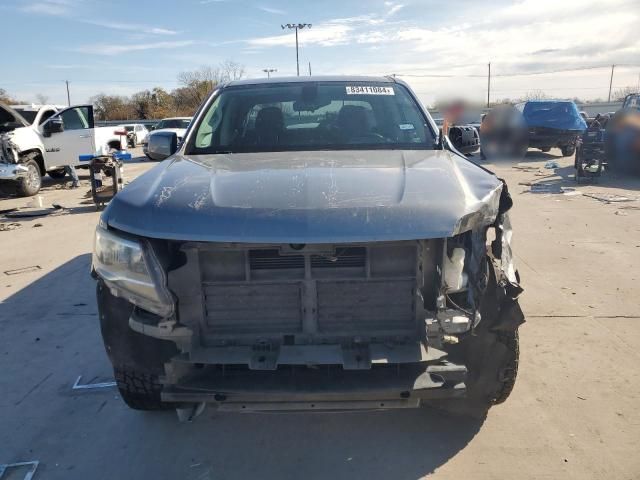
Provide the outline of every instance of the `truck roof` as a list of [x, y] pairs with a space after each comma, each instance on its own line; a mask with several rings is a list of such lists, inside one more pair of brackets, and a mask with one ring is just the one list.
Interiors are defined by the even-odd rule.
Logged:
[[68, 107], [64, 105], [45, 105], [35, 104], [31, 104], [26, 104], [12, 105], [12, 108], [27, 111], [38, 111], [44, 108], [63, 109]]
[[326, 82], [365, 82], [388, 83], [404, 83], [390, 76], [365, 76], [343, 75], [333, 75], [331, 76], [304, 76], [282, 77], [260, 78], [237, 80], [229, 82], [225, 86], [253, 85], [262, 84], [289, 83]]

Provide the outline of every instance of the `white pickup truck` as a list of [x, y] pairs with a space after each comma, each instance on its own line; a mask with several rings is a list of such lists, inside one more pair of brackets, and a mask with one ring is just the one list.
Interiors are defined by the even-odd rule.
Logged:
[[52, 105], [20, 105], [8, 106], [0, 103], [0, 189], [14, 192], [21, 196], [33, 196], [40, 190], [42, 176], [47, 173], [54, 178], [64, 178], [64, 165], [79, 165], [79, 156], [85, 154], [95, 154], [100, 151], [121, 150], [126, 149], [127, 138], [125, 132], [120, 132], [118, 127], [94, 127], [93, 107], [89, 105], [80, 105], [69, 107], [63, 107]]

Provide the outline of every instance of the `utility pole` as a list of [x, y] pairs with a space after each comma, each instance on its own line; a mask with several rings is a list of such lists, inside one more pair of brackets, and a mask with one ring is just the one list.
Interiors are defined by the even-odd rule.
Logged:
[[610, 102], [611, 101], [612, 85], [613, 76], [614, 72], [615, 64], [612, 64], [611, 69], [610, 83], [609, 87], [608, 102]]
[[285, 24], [281, 25], [281, 29], [295, 29], [296, 51], [296, 56], [297, 76], [301, 75], [300, 74], [299, 65], [299, 52], [298, 33], [298, 29], [311, 28], [313, 24], [300, 23], [296, 24]]
[[277, 72], [277, 69], [269, 68], [261, 70], [266, 73], [267, 73], [268, 78], [270, 78], [270, 73]]
[[69, 85], [69, 81], [67, 80], [65, 80], [67, 93], [68, 106], [72, 105], [71, 104], [70, 100]]
[[491, 64], [489, 61], [488, 66], [488, 77], [487, 96], [487, 108], [491, 107], [490, 106], [490, 96], [491, 76]]
[[309, 76], [312, 76], [311, 62], [309, 61], [308, 65], [309, 71]]

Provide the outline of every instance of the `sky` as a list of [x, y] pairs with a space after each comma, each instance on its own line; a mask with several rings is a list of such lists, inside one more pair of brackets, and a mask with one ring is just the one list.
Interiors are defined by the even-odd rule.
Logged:
[[282, 23], [310, 23], [313, 27], [299, 31], [301, 74], [307, 74], [310, 61], [313, 74], [336, 74], [397, 75], [407, 81], [426, 104], [453, 97], [480, 102], [486, 101], [488, 62], [492, 65], [491, 100], [521, 97], [538, 89], [553, 98], [607, 98], [612, 64], [616, 64], [612, 89], [640, 84], [640, 0], [522, 0], [518, 1], [346, 0], [109, 0], [0, 0], [3, 39], [0, 86], [15, 98], [34, 102], [38, 94], [46, 96], [50, 103], [66, 104], [65, 80], [69, 80], [72, 103], [81, 103], [98, 93], [126, 95], [159, 86], [169, 89], [178, 87], [177, 74], [229, 60], [244, 64], [247, 77], [264, 77], [263, 68], [277, 69], [277, 76], [296, 75], [294, 32], [280, 29]]

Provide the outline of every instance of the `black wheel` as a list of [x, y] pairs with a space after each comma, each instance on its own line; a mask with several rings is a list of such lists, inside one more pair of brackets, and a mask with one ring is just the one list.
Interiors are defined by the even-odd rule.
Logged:
[[100, 280], [97, 286], [97, 298], [101, 330], [106, 352], [112, 364], [118, 388], [123, 399], [129, 407], [139, 410], [158, 410], [175, 408], [175, 404], [162, 402], [160, 398], [160, 394], [162, 387], [158, 380], [160, 375], [164, 375], [164, 363], [169, 361], [172, 357], [178, 354], [178, 350], [173, 342], [160, 340], [133, 331], [129, 326], [129, 318], [134, 307], [124, 299], [113, 296]]
[[545, 148], [540, 148], [541, 152], [542, 152], [546, 153], [550, 151], [552, 149], [549, 147], [543, 147]]
[[114, 373], [118, 389], [123, 400], [131, 408], [137, 410], [151, 411], [156, 410], [165, 410], [175, 408], [174, 404], [161, 402], [160, 395], [162, 387], [156, 375], [138, 371], [124, 366], [122, 367], [114, 367]]
[[568, 145], [561, 147], [561, 152], [563, 157], [567, 157], [572, 155], [575, 153], [575, 149], [576, 149], [575, 145]]
[[30, 153], [25, 156], [22, 161], [21, 164], [28, 169], [26, 176], [20, 179], [17, 183], [16, 193], [20, 196], [26, 197], [28, 196], [32, 196], [38, 193], [41, 187], [42, 175], [40, 168], [36, 159], [36, 153]]
[[57, 170], [52, 170], [47, 172], [50, 177], [54, 179], [63, 179], [66, 175], [66, 171], [63, 169], [55, 169]]

